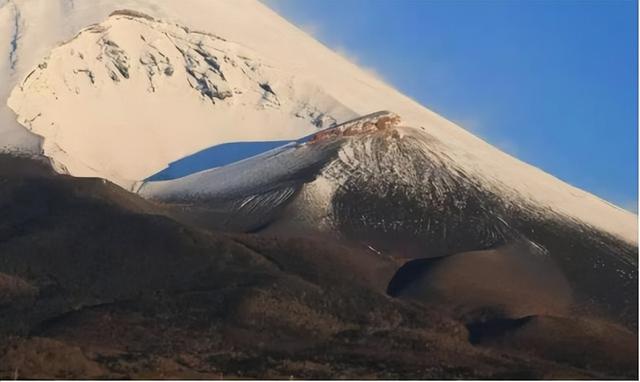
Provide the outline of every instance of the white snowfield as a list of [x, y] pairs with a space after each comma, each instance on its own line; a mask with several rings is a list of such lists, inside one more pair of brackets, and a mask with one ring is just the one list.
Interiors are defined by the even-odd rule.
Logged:
[[[541, 206], [603, 230], [634, 244], [637, 240], [637, 216], [562, 181], [499, 150], [405, 96], [347, 60], [333, 52], [255, 0], [0, 0], [0, 65], [0, 147], [10, 150], [39, 151], [39, 136], [43, 137], [42, 149], [59, 171], [78, 176], [101, 176], [130, 189], [137, 183], [167, 166], [171, 162], [211, 146], [225, 142], [294, 139], [335, 123], [382, 110], [390, 110], [401, 116], [404, 125], [420, 128], [446, 145], [450, 159], [503, 194]], [[111, 12], [124, 9], [144, 13], [155, 20], [119, 12], [110, 17]]]

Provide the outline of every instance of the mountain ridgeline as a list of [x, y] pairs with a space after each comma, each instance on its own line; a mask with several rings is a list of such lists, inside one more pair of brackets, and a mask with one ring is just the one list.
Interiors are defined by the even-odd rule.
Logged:
[[0, 378], [365, 378], [404, 379], [637, 378], [638, 267], [637, 216], [563, 182], [504, 153], [420, 105], [315, 41], [260, 3], [252, 0], [192, 0], [188, 8], [173, 0], [0, 0], [0, 26], [0, 53], [12, 58], [0, 66], [0, 75], [7, 87], [0, 95], [0, 165], [0, 310], [5, 318], [0, 326]]

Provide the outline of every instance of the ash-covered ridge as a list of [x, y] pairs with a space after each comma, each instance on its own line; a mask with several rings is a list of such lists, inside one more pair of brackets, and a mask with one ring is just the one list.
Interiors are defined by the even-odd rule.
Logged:
[[[598, 229], [531, 202], [511, 189], [500, 189], [467, 171], [448, 155], [450, 146], [420, 129], [405, 126], [398, 115], [388, 112], [378, 112], [317, 133], [304, 142], [289, 145], [231, 165], [200, 172], [174, 180], [144, 183], [138, 192], [144, 197], [179, 207], [186, 221], [211, 228], [224, 230], [259, 231], [279, 235], [319, 235], [362, 245], [377, 253], [405, 259], [440, 258], [463, 252], [492, 249], [517, 244], [519, 256], [547, 259], [567, 279], [572, 295], [571, 308], [632, 324], [638, 318], [632, 309], [637, 297], [637, 252], [634, 247]], [[600, 287], [605, 280], [610, 289]]]

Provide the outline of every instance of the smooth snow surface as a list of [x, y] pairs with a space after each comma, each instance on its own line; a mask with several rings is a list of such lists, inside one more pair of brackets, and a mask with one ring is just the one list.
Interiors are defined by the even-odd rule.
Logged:
[[[522, 199], [606, 231], [633, 243], [637, 242], [637, 216], [563, 182], [504, 153], [420, 105], [323, 46], [261, 4], [252, 0], [0, 0], [0, 52], [5, 58], [0, 63], [2, 101], [14, 90], [8, 102], [21, 124], [45, 139], [42, 148], [60, 170], [79, 176], [101, 176], [128, 188], [167, 167], [170, 163], [207, 148], [228, 142], [283, 140], [296, 139], [335, 123], [381, 110], [390, 110], [401, 116], [404, 125], [422, 129], [446, 145], [446, 156], [463, 169], [512, 199]], [[36, 151], [38, 140], [17, 126], [11, 110], [2, 106], [0, 110], [0, 147]], [[130, 9], [152, 16], [155, 20], [121, 13], [108, 17], [114, 10]]]

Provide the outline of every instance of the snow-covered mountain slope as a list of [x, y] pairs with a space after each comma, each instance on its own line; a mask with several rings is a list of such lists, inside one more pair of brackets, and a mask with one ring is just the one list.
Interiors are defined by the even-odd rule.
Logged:
[[[334, 53], [254, 0], [191, 0], [187, 8], [182, 2], [171, 0], [0, 0], [0, 52], [6, 55], [0, 75], [13, 91], [9, 103], [20, 123], [44, 139], [43, 150], [62, 170], [78, 176], [101, 176], [127, 187], [160, 171], [170, 163], [209, 147], [232, 141], [295, 139], [330, 124], [381, 110], [391, 110], [401, 116], [404, 125], [419, 129], [442, 145], [432, 149], [495, 194], [605, 231], [631, 243], [637, 243], [637, 216], [555, 178], [504, 153], [420, 105]], [[18, 138], [16, 124], [6, 123], [0, 132], [4, 145], [12, 149], [31, 146]], [[154, 18], [126, 13], [108, 14], [122, 8], [144, 13]], [[9, 110], [1, 109], [1, 121], [11, 121]]]
[[263, 60], [252, 50], [214, 35], [155, 20], [147, 16], [129, 11], [114, 12], [106, 22], [86, 28], [75, 38], [52, 51], [48, 58], [25, 77], [9, 100], [9, 105], [21, 116], [20, 122], [45, 139], [43, 145], [45, 154], [53, 158], [60, 170], [76, 175], [104, 177], [126, 186], [166, 167], [167, 163], [212, 145], [239, 141], [295, 139], [355, 114], [305, 78], [282, 72], [273, 64]]

